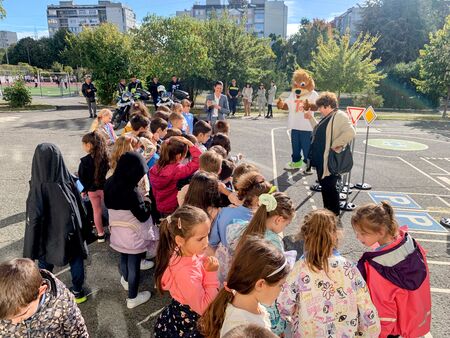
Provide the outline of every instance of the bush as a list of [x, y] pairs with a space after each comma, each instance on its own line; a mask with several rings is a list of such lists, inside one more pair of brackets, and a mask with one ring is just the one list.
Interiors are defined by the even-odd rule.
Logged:
[[3, 94], [3, 99], [8, 102], [10, 107], [14, 108], [19, 107], [23, 107], [31, 103], [32, 101], [31, 95], [30, 91], [26, 88], [24, 80], [16, 80], [13, 85], [4, 89]]
[[383, 106], [384, 98], [380, 95], [376, 94], [375, 90], [372, 89], [368, 91], [368, 92], [360, 94], [355, 97], [353, 101], [356, 106], [363, 107], [373, 106], [374, 108], [378, 108]]

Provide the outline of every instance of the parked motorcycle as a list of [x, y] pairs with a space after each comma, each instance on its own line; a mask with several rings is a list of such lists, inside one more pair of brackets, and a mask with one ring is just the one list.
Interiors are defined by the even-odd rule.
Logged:
[[184, 99], [189, 99], [189, 94], [186, 92], [178, 89], [173, 92], [172, 94], [166, 91], [165, 87], [163, 85], [159, 85], [157, 89], [158, 93], [158, 100], [156, 104], [157, 107], [162, 106], [166, 106], [170, 108], [171, 108], [174, 103], [179, 103]]
[[129, 92], [125, 92], [118, 98], [117, 107], [113, 115], [112, 119], [113, 127], [115, 130], [120, 128], [123, 122], [128, 123], [131, 108], [135, 102], [139, 100], [144, 102], [149, 100], [150, 96], [150, 92], [140, 88], [139, 88], [133, 93]]

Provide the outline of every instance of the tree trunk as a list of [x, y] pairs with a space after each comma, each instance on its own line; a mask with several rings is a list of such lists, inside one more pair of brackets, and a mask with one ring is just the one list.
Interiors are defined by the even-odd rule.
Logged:
[[448, 90], [446, 99], [444, 105], [444, 110], [442, 116], [442, 118], [446, 118], [447, 116], [447, 112], [448, 104], [450, 97], [450, 87], [448, 87]]

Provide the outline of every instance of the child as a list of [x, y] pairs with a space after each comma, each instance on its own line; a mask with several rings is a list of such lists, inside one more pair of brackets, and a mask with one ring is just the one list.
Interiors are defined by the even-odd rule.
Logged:
[[102, 207], [104, 198], [103, 187], [106, 179], [106, 175], [109, 169], [109, 160], [104, 137], [98, 132], [94, 131], [83, 136], [82, 141], [83, 148], [87, 154], [85, 157], [81, 158], [81, 160], [78, 171], [79, 179], [84, 188], [83, 192], [87, 192], [90, 201], [92, 205], [95, 226], [97, 231], [98, 241], [100, 243], [105, 242], [105, 234], [103, 226], [102, 213]]
[[194, 124], [193, 135], [197, 138], [198, 142], [197, 146], [198, 145], [202, 152], [206, 151], [207, 149], [208, 148], [204, 145], [207, 143], [211, 136], [212, 130], [211, 126], [205, 121], [201, 120]]
[[159, 238], [158, 230], [153, 224], [150, 214], [150, 200], [142, 198], [137, 189], [137, 184], [148, 171], [144, 158], [136, 152], [127, 152], [120, 157], [113, 175], [107, 181], [105, 185], [105, 204], [108, 209], [111, 235], [111, 247], [120, 253], [120, 267], [121, 277], [120, 281], [124, 289], [128, 291], [127, 307], [131, 309], [148, 301], [151, 296], [149, 291], [138, 292], [141, 261], [146, 251], [154, 252]]
[[223, 338], [276, 338], [280, 337], [268, 330], [255, 324], [244, 324], [236, 327], [223, 336]]
[[218, 145], [222, 146], [226, 151], [228, 156], [231, 150], [231, 143], [229, 138], [227, 135], [220, 133], [218, 133], [214, 135], [211, 143], [211, 146]]
[[[168, 107], [162, 106], [161, 105], [155, 113], [154, 112], [153, 118], [160, 118], [166, 121], [167, 123], [169, 120], [169, 116], [171, 112], [171, 111]], [[161, 108], [165, 108], [164, 110]]]
[[132, 125], [131, 124], [131, 120], [133, 116], [137, 115], [141, 115], [141, 116], [146, 118], [146, 119], [150, 120], [151, 116], [148, 109], [144, 103], [139, 101], [134, 103], [131, 109], [129, 114], [130, 118], [130, 120], [126, 125], [124, 128], [123, 134], [129, 133], [129, 132], [133, 131]]
[[150, 131], [152, 132], [153, 136], [152, 141], [157, 147], [157, 153], [159, 153], [162, 140], [166, 136], [167, 132], [168, 125], [167, 121], [166, 121], [161, 118], [155, 118], [151, 121], [150, 126]]
[[185, 121], [182, 115], [174, 112], [170, 114], [169, 119], [169, 128], [175, 128], [180, 130], [185, 133], [185, 128], [184, 123]]
[[[163, 217], [168, 215], [175, 211], [177, 207], [177, 181], [191, 176], [199, 167], [199, 158], [201, 151], [190, 141], [182, 137], [174, 136], [165, 141], [161, 148], [160, 158], [155, 166], [150, 169], [150, 180], [153, 194], [156, 200], [157, 210], [161, 213]], [[186, 157], [188, 149], [192, 158], [189, 163], [183, 165], [179, 163]]]
[[[219, 281], [223, 282], [226, 278], [233, 254], [236, 249], [246, 245], [246, 239], [250, 236], [259, 236], [263, 237], [284, 253], [284, 245], [282, 239], [282, 233], [288, 224], [292, 221], [295, 211], [292, 205], [292, 201], [286, 194], [279, 192], [272, 192], [273, 188], [268, 194], [263, 194], [259, 196], [259, 206], [250, 222], [240, 222], [230, 225], [227, 230], [227, 237], [228, 247], [224, 247], [221, 243], [216, 251], [216, 256], [220, 262], [219, 277]], [[284, 331], [286, 327], [286, 323], [281, 319], [276, 305], [267, 308], [270, 316], [272, 332], [281, 335]], [[296, 253], [292, 260], [292, 265], [295, 260]]]
[[191, 134], [193, 133], [194, 121], [197, 119], [192, 115], [194, 114], [190, 113], [191, 103], [189, 100], [185, 99], [184, 98], [181, 102], [182, 108], [182, 114], [185, 119], [187, 123], [188, 128], [186, 132], [187, 134]]
[[256, 237], [251, 237], [246, 240], [246, 245], [241, 247], [237, 252], [228, 274], [227, 281], [215, 299], [209, 306], [201, 318], [200, 323], [201, 332], [205, 337], [212, 338], [224, 337], [226, 333], [234, 328], [243, 324], [255, 324], [270, 330], [270, 323], [268, 314], [262, 305], [270, 306], [274, 303], [289, 272], [289, 266], [282, 252], [266, 240]]
[[127, 136], [136, 136], [140, 133], [149, 129], [150, 121], [148, 118], [139, 114], [137, 114], [132, 116], [130, 120], [131, 130], [126, 132], [125, 129], [122, 135]]
[[111, 125], [112, 113], [109, 109], [103, 109], [98, 113], [98, 117], [93, 122], [89, 130], [91, 132], [97, 130], [103, 134], [107, 141], [107, 145], [109, 146], [113, 145], [117, 138], [112, 123]]
[[218, 292], [218, 284], [216, 272], [218, 268], [218, 261], [213, 257], [208, 257], [203, 254], [208, 246], [208, 235], [210, 228], [210, 221], [208, 215], [202, 210], [196, 207], [186, 205], [177, 209], [173, 214], [162, 221], [160, 229], [161, 233], [161, 239], [157, 253], [157, 264], [155, 274], [156, 286], [160, 292], [169, 291], [172, 298], [171, 303], [165, 307], [156, 322], [154, 331], [157, 338], [170, 338], [183, 336], [196, 337], [201, 337], [197, 330], [197, 321], [211, 301], [215, 298]]
[[220, 145], [214, 145], [207, 150], [210, 151], [211, 151], [216, 153], [221, 156], [223, 160], [227, 159], [227, 153], [225, 149]]
[[358, 263], [358, 267], [366, 281], [374, 304], [378, 311], [381, 323], [381, 337], [391, 336], [416, 337], [424, 336], [430, 331], [431, 313], [431, 302], [429, 272], [427, 264], [425, 250], [405, 231], [400, 229], [394, 215], [394, 211], [388, 203], [382, 201], [381, 204], [368, 204], [360, 207], [354, 212], [351, 221], [358, 240], [367, 247], [373, 247], [379, 245], [374, 251], [364, 253]]
[[323, 209], [310, 212], [305, 217], [300, 232], [300, 236], [304, 241], [304, 255], [295, 264], [277, 301], [281, 316], [292, 323], [292, 338], [307, 337], [353, 337], [357, 336], [372, 337], [378, 337], [380, 330], [380, 326], [377, 312], [371, 301], [369, 293], [363, 278], [354, 264], [340, 255], [336, 249], [338, 240], [337, 227], [337, 218], [331, 211]]
[[214, 132], [215, 134], [220, 133], [224, 134], [228, 136], [229, 136], [230, 126], [228, 122], [224, 120], [217, 120], [214, 126]]
[[227, 238], [226, 237], [228, 224], [236, 223], [236, 220], [249, 221], [253, 215], [253, 209], [258, 208], [258, 198], [261, 194], [269, 192], [273, 185], [266, 181], [262, 175], [257, 172], [249, 172], [241, 177], [237, 185], [237, 196], [243, 203], [243, 205], [236, 207], [232, 207], [222, 208], [216, 219], [213, 223], [210, 235], [210, 246], [215, 250], [220, 243], [226, 246], [228, 246]]
[[111, 153], [109, 165], [109, 170], [106, 176], [107, 179], [113, 174], [116, 168], [119, 158], [125, 153], [130, 151], [134, 151], [137, 145], [137, 138], [128, 136], [120, 136], [115, 143]]
[[218, 206], [220, 200], [219, 183], [217, 175], [201, 171], [197, 171], [192, 178], [190, 183], [183, 203], [189, 205], [198, 207], [207, 212], [211, 220], [214, 221], [220, 209]]
[[183, 135], [181, 130], [177, 128], [168, 128], [165, 137], [163, 138], [163, 142], [164, 141], [172, 137], [173, 136], [181, 136]]
[[39, 267], [52, 272], [54, 265], [61, 266], [70, 264], [73, 285], [71, 289], [77, 303], [81, 303], [87, 300], [83, 290], [84, 276], [83, 259], [87, 258], [87, 248], [84, 241], [92, 237], [92, 227], [88, 224], [80, 195], [73, 177], [65, 165], [61, 152], [55, 145], [47, 143], [37, 145], [33, 158], [30, 183], [30, 189], [26, 204], [26, 222], [23, 253], [24, 257], [39, 260]]
[[248, 163], [242, 163], [238, 165], [237, 165], [233, 172], [232, 183], [233, 187], [236, 187], [238, 181], [241, 176], [249, 172], [250, 172], [254, 171], [259, 172], [259, 170], [255, 165]]
[[24, 258], [19, 258], [0, 263], [0, 337], [45, 337], [89, 337], [83, 317], [70, 292], [61, 281], [48, 271], [38, 269], [32, 260]]

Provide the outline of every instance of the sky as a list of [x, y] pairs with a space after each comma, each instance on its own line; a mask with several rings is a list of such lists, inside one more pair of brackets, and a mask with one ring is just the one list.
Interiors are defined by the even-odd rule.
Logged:
[[[17, 31], [19, 39], [28, 36], [48, 36], [46, 9], [47, 5], [52, 4], [58, 4], [60, 0], [3, 0], [3, 4], [7, 13], [6, 18], [0, 21], [0, 30]], [[359, 2], [356, 0], [284, 0], [288, 8], [288, 36], [297, 30], [301, 18], [305, 17], [310, 19], [319, 18], [330, 20], [335, 16], [344, 12]], [[132, 8], [136, 14], [138, 23], [148, 14], [156, 14], [162, 16], [174, 16], [177, 10], [182, 10], [191, 8], [192, 4], [197, 3], [204, 4], [206, 0], [199, 0], [195, 1], [189, 0], [127, 0], [117, 1], [113, 2], [121, 2]], [[74, 4], [95, 4], [98, 0], [74, 0]], [[224, 3], [228, 1], [222, 0]]]

